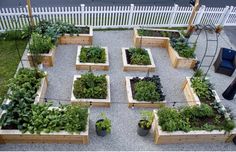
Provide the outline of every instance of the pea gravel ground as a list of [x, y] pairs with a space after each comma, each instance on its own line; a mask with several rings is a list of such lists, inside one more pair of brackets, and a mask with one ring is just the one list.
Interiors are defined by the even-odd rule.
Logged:
[[[44, 151], [49, 150], [73, 151], [74, 150], [100, 150], [102, 151], [119, 150], [123, 151], [128, 150], [137, 150], [141, 151], [150, 150], [173, 150], [177, 151], [188, 150], [208, 150], [212, 151], [219, 150], [221, 151], [226, 150], [235, 151], [236, 147], [233, 143], [191, 144], [181, 144], [159, 145], [155, 145], [153, 141], [153, 131], [146, 137], [141, 137], [137, 135], [136, 130], [139, 117], [140, 108], [129, 109], [127, 103], [127, 96], [125, 86], [125, 76], [145, 76], [148, 74], [144, 72], [123, 72], [122, 68], [121, 47], [133, 47], [132, 37], [133, 33], [131, 29], [126, 31], [94, 31], [94, 45], [104, 46], [108, 46], [110, 68], [109, 71], [92, 71], [97, 74], [109, 74], [111, 81], [111, 100], [112, 104], [110, 108], [99, 108], [93, 107], [91, 108], [89, 137], [91, 142], [87, 145], [73, 144], [10, 144], [0, 145], [0, 150], [16, 150], [27, 151], [40, 150]], [[87, 71], [79, 71], [75, 69], [77, 45], [61, 45], [57, 47], [56, 54], [55, 65], [54, 67], [44, 69], [48, 72], [49, 78], [49, 84], [46, 96], [49, 99], [53, 100], [55, 105], [58, 105], [59, 103], [68, 104], [70, 99], [73, 76], [76, 74], [81, 74]], [[168, 106], [173, 106], [173, 102], [175, 101], [177, 106], [187, 105], [184, 95], [181, 89], [182, 84], [186, 76], [192, 76], [193, 71], [189, 69], [174, 69], [171, 65], [166, 49], [160, 48], [151, 48], [152, 53], [156, 67], [156, 71], [149, 74], [150, 75], [156, 74], [160, 76]], [[105, 137], [98, 137], [95, 132], [95, 123], [100, 112], [105, 112], [112, 121], [112, 130], [111, 134]], [[221, 94], [236, 76], [236, 73], [231, 77], [219, 74], [213, 73], [213, 66], [208, 75], [216, 90], [222, 99]], [[205, 46], [205, 35], [201, 33], [196, 52], [198, 59], [201, 59]], [[219, 47], [229, 47], [229, 41], [226, 35], [223, 33], [220, 39]], [[236, 115], [236, 103], [235, 99], [232, 101], [223, 100], [224, 105], [230, 107]], [[27, 61], [24, 61], [25, 65], [28, 65]], [[213, 51], [214, 44], [211, 45]], [[193, 36], [190, 41], [194, 40]], [[22, 59], [26, 59], [25, 55]]]

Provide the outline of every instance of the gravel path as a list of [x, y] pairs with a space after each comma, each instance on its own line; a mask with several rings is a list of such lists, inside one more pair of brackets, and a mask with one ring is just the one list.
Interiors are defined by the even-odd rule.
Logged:
[[[152, 131], [147, 137], [139, 137], [136, 132], [137, 123], [139, 119], [139, 111], [143, 109], [129, 109], [127, 103], [127, 96], [125, 88], [125, 76], [146, 76], [146, 72], [123, 72], [122, 69], [121, 47], [132, 47], [132, 31], [100, 31], [98, 32], [94, 32], [94, 45], [108, 46], [110, 69], [109, 71], [93, 71], [97, 74], [109, 74], [111, 81], [111, 100], [112, 104], [110, 108], [91, 108], [90, 129], [90, 142], [88, 145], [68, 144], [12, 144], [0, 145], [0, 150], [104, 150], [142, 150], [197, 150], [236, 150], [236, 146], [231, 143], [197, 144], [183, 144], [161, 145], [155, 145], [153, 141], [153, 135]], [[46, 69], [49, 75], [49, 84], [46, 97], [50, 99], [60, 99], [61, 103], [69, 103], [73, 78], [73, 75], [85, 73], [87, 71], [77, 71], [75, 68], [75, 62], [77, 49], [77, 45], [59, 45], [56, 54], [55, 67]], [[158, 48], [150, 48], [156, 65], [156, 71], [150, 73], [150, 75], [157, 74], [160, 76], [167, 102], [169, 106], [173, 106], [173, 101], [177, 102], [176, 106], [186, 105], [185, 97], [181, 90], [182, 84], [186, 76], [191, 76], [194, 71], [187, 69], [176, 69], [172, 68], [166, 49]], [[103, 111], [104, 111], [112, 121], [112, 133], [105, 137], [98, 137], [95, 132], [95, 123], [97, 119], [97, 115]], [[221, 94], [224, 90], [231, 82], [236, 75], [229, 77], [219, 74], [214, 73], [212, 67], [209, 74], [211, 82], [215, 85], [216, 90], [222, 99]], [[204, 35], [201, 35], [197, 49], [197, 57], [200, 58], [204, 47]], [[236, 109], [236, 104], [232, 101], [223, 101], [225, 105]], [[222, 40], [221, 46], [228, 46]], [[58, 105], [59, 101], [58, 100], [54, 100], [54, 104]], [[228, 38], [223, 34], [224, 38], [228, 40]]]

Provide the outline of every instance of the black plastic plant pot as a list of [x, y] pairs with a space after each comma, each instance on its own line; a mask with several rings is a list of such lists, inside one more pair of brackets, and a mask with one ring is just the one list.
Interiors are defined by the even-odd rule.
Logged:
[[99, 122], [104, 121], [104, 119], [100, 119], [96, 122], [95, 126], [96, 128], [96, 131], [97, 135], [103, 137], [107, 135], [107, 133], [106, 128], [102, 128], [102, 130], [99, 130], [96, 124]]
[[151, 128], [151, 125], [150, 127], [146, 127], [142, 128], [140, 124], [140, 122], [145, 121], [147, 122], [147, 120], [140, 120], [138, 124], [137, 131], [138, 135], [143, 136], [149, 135], [148, 134]]

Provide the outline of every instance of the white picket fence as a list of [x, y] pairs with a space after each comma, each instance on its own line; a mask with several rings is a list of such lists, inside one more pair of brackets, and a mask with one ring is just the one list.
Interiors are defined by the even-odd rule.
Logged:
[[[83, 25], [92, 26], [95, 28], [127, 28], [140, 26], [147, 27], [182, 27], [187, 26], [192, 12], [192, 7], [182, 7], [177, 5], [171, 6], [135, 6], [132, 4], [129, 6], [86, 6], [83, 4], [77, 7], [36, 7], [32, 8], [32, 12], [34, 20], [37, 24], [41, 20], [46, 20], [54, 22], [60, 21], [65, 22], [71, 23], [77, 25]], [[194, 24], [200, 24], [198, 23], [208, 24], [212, 24], [226, 26], [236, 26], [236, 7], [231, 6], [231, 7], [228, 6], [224, 8], [216, 8], [201, 6], [194, 20]], [[8, 29], [19, 29], [23, 27], [29, 23], [28, 13], [26, 7], [22, 8], [2, 8], [0, 11], [0, 32]]]

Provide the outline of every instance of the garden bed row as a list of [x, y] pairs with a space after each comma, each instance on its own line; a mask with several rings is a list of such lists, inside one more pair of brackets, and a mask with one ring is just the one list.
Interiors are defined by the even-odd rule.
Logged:
[[[33, 124], [30, 124], [35, 118], [34, 117], [41, 116], [30, 112], [31, 108], [27, 111], [27, 117], [23, 115], [19, 116], [11, 115], [12, 108], [16, 110], [17, 105], [16, 101], [12, 101], [8, 98], [7, 101], [4, 105], [5, 108], [3, 110], [0, 117], [3, 124], [0, 128], [0, 144], [9, 143], [71, 143], [84, 144], [88, 144], [89, 140], [89, 108], [87, 114], [87, 118], [85, 118], [87, 122], [85, 127], [85, 131], [71, 133], [67, 131], [59, 130], [56, 131], [52, 130], [45, 131], [50, 128], [45, 128], [47, 126], [41, 126], [46, 129], [42, 130], [38, 130], [41, 128], [31, 128], [35, 126], [26, 127], [28, 122], [30, 125], [36, 124], [38, 122], [36, 120]], [[25, 104], [18, 110], [25, 111], [24, 106], [30, 106], [31, 104], [35, 104], [32, 110], [40, 110], [40, 104], [43, 108], [42, 112], [47, 112], [44, 110], [49, 110], [56, 111], [53, 109], [58, 109], [58, 107], [46, 107], [50, 105], [42, 106], [45, 104], [44, 99], [45, 93], [47, 89], [47, 74], [35, 73], [34, 75], [40, 75], [37, 79], [41, 81], [39, 82], [35, 83], [32, 87], [38, 88], [36, 93], [33, 96], [31, 100], [26, 97], [28, 95], [22, 95], [26, 98], [24, 100], [22, 99], [20, 104]], [[27, 80], [21, 80], [23, 76], [28, 76], [32, 77], [32, 73], [35, 70], [25, 69], [20, 69], [19, 72], [21, 76], [18, 79], [18, 74], [14, 80], [15, 84], [10, 87], [11, 91], [11, 96], [16, 96], [17, 90], [14, 89], [15, 85], [17, 85], [20, 80], [22, 84], [21, 88], [28, 83]], [[21, 127], [15, 126], [14, 119], [20, 123], [17, 125], [22, 125]], [[46, 116], [42, 113], [42, 119], [51, 119]], [[35, 102], [29, 103], [21, 103], [24, 102], [29, 102], [32, 100]], [[54, 119], [49, 121], [55, 121], [55, 116]], [[32, 118], [29, 118], [32, 113]], [[67, 106], [68, 110], [71, 108]], [[34, 111], [36, 113], [40, 111]], [[59, 109], [58, 113], [60, 111], [60, 107]], [[40, 84], [37, 86], [37, 83]], [[35, 82], [31, 82], [31, 84], [33, 83]], [[34, 98], [35, 95], [35, 100]], [[44, 122], [39, 122], [42, 123]]]

